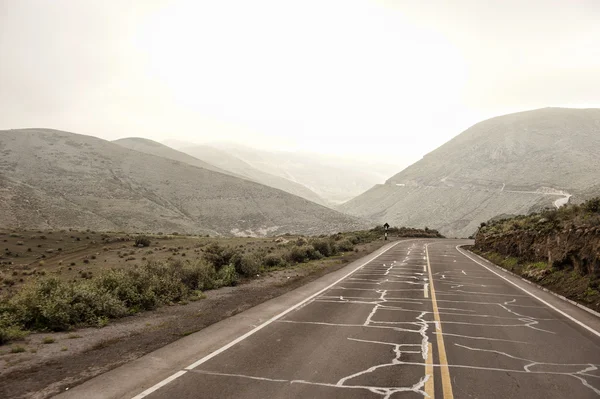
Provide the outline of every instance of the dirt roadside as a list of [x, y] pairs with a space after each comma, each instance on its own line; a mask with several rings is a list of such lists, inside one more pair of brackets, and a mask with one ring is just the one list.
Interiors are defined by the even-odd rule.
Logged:
[[29, 335], [24, 342], [16, 343], [25, 350], [14, 354], [8, 347], [0, 357], [0, 397], [13, 398], [47, 398], [107, 371], [144, 355], [176, 340], [289, 291], [345, 266], [349, 263], [382, 247], [386, 242], [378, 241], [358, 246], [358, 252], [350, 252], [342, 256], [315, 261], [282, 270], [273, 271], [235, 287], [228, 287], [206, 292], [206, 299], [182, 305], [167, 306], [151, 312], [146, 312], [116, 321], [103, 328], [88, 328], [66, 333], [38, 333]]

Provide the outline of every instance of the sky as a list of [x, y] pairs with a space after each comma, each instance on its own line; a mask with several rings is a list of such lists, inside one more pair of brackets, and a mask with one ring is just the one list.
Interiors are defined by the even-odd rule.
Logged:
[[112, 139], [135, 136], [162, 141], [167, 139], [194, 142], [230, 141], [265, 149], [309, 151], [407, 166], [477, 122], [501, 114], [551, 106], [600, 108], [600, 0], [500, 0], [496, 1], [320, 0], [285, 1], [277, 0], [172, 0], [115, 0], [111, 1], [63, 0], [0, 0], [0, 129], [46, 127]]

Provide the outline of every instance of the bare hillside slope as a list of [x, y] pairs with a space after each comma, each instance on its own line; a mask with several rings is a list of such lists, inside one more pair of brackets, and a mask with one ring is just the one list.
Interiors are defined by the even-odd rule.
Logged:
[[77, 228], [81, 229], [166, 232], [267, 235], [289, 232], [311, 234], [357, 229], [365, 227], [363, 222], [301, 198], [260, 184], [168, 159], [131, 150], [101, 139], [48, 129], [0, 130], [0, 225], [37, 229]]
[[418, 227], [426, 226], [440, 230], [443, 235], [464, 237], [473, 234], [480, 223], [501, 214], [523, 214], [572, 201], [579, 202], [599, 194], [600, 158], [597, 153], [600, 146], [600, 109], [576, 109], [546, 108], [493, 118], [475, 125], [388, 180], [385, 185], [379, 185], [338, 207], [344, 212], [382, 222]]
[[579, 109], [545, 108], [497, 117], [478, 123], [427, 155], [422, 159], [389, 179], [388, 183], [395, 183], [440, 186], [475, 186], [500, 189], [506, 184], [503, 190], [534, 191], [547, 186], [575, 194], [597, 184], [600, 173], [600, 158], [597, 153], [600, 146], [600, 109]]
[[198, 145], [180, 150], [188, 155], [213, 165], [232, 174], [272, 187], [276, 188], [301, 197], [322, 205], [328, 205], [328, 203], [316, 193], [307, 187], [299, 183], [290, 180], [258, 169], [246, 162], [223, 150], [206, 145]]
[[115, 140], [112, 142], [126, 148], [136, 151], [182, 162], [195, 166], [221, 173], [230, 175], [241, 178], [243, 177], [230, 172], [182, 152], [176, 150], [155, 141], [143, 138], [133, 137]]

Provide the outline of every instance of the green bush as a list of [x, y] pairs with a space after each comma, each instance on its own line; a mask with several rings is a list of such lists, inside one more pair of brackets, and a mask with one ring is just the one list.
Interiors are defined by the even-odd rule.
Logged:
[[135, 239], [135, 246], [140, 247], [148, 247], [151, 245], [151, 241], [149, 237], [143, 235], [141, 236], [137, 236]]
[[283, 267], [287, 266], [287, 262], [286, 261], [282, 256], [273, 254], [270, 254], [266, 255], [263, 262], [266, 267]]
[[246, 254], [241, 256], [240, 260], [239, 265], [236, 270], [240, 275], [247, 276], [251, 276], [256, 275], [259, 271], [262, 265], [262, 260], [259, 255], [251, 254]]
[[311, 244], [313, 248], [326, 258], [332, 256], [337, 255], [338, 251], [338, 247], [335, 241], [328, 238], [317, 239], [311, 240], [310, 244]]
[[594, 198], [587, 201], [583, 204], [583, 208], [588, 212], [593, 213], [600, 213], [600, 198]]
[[[15, 317], [9, 325], [20, 325], [28, 329], [61, 331], [77, 325], [96, 325], [99, 320], [116, 318], [139, 311], [153, 309], [163, 304], [184, 300], [190, 292], [199, 289], [209, 289], [218, 286], [235, 284], [236, 277], [226, 271], [220, 276], [216, 276], [213, 266], [203, 262], [197, 262], [193, 264], [172, 264], [160, 262], [149, 262], [143, 266], [129, 270], [111, 270], [96, 278], [84, 281], [70, 282], [63, 282], [55, 278], [43, 279], [25, 287], [4, 306]], [[219, 283], [215, 283], [216, 278], [222, 279]]]
[[354, 247], [353, 243], [350, 240], [346, 239], [345, 239], [338, 241], [336, 245], [338, 250], [342, 252], [346, 252], [353, 251]]
[[348, 237], [348, 240], [354, 245], [356, 245], [360, 243], [360, 239], [356, 235], [352, 235]]
[[228, 266], [222, 267], [217, 274], [216, 285], [217, 287], [228, 286], [235, 286], [238, 280], [238, 276], [234, 266], [229, 264]]
[[222, 267], [227, 266], [232, 263], [237, 264], [241, 261], [241, 253], [237, 250], [233, 248], [229, 247], [222, 246], [215, 242], [214, 242], [204, 247], [204, 257], [208, 262], [212, 263], [218, 272]]
[[25, 287], [10, 302], [18, 319], [18, 323], [29, 329], [60, 331], [66, 330], [75, 325], [94, 323], [99, 317], [104, 316], [114, 318], [123, 316], [128, 313], [125, 305], [111, 293], [100, 289], [92, 283], [88, 281], [74, 283], [64, 282], [54, 278], [40, 280], [33, 284]]
[[217, 274], [214, 266], [202, 259], [189, 263], [185, 263], [181, 268], [181, 278], [183, 283], [192, 290], [198, 290], [203, 291], [216, 288], [216, 282]]
[[23, 330], [22, 326], [18, 324], [14, 314], [14, 309], [8, 307], [6, 302], [0, 304], [0, 345], [1, 345], [7, 342], [24, 338], [28, 333], [27, 331]]
[[296, 246], [292, 248], [288, 254], [288, 257], [291, 262], [302, 263], [306, 261], [320, 259], [324, 256], [311, 245], [304, 245], [302, 246]]

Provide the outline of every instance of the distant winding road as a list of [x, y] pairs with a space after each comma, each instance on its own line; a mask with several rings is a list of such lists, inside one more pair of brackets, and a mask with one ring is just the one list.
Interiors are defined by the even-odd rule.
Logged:
[[[571, 194], [561, 190], [553, 191], [555, 192], [532, 191], [520, 191], [506, 190], [506, 192], [516, 193], [537, 194], [542, 195], [546, 195], [563, 196], [553, 202], [554, 205], [557, 209], [567, 204], [572, 196]], [[504, 182], [500, 191], [503, 192], [506, 185]]]

